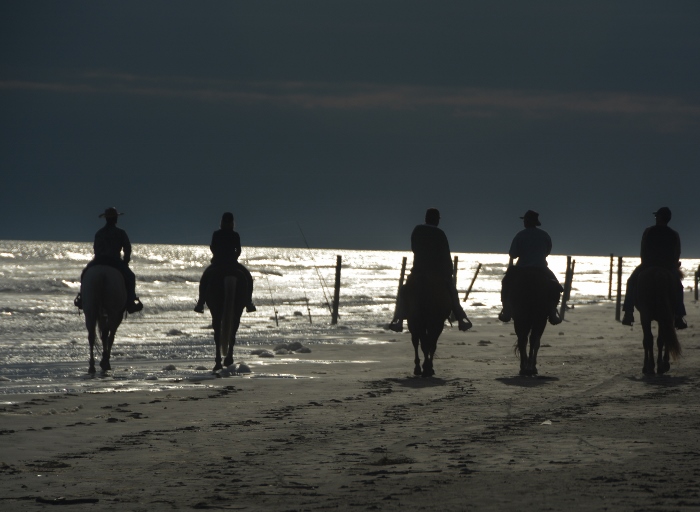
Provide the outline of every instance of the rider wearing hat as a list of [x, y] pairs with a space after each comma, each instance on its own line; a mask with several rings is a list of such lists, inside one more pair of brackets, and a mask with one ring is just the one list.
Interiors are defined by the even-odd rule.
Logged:
[[[441, 276], [444, 280], [450, 291], [452, 310], [458, 321], [459, 330], [466, 331], [473, 326], [461, 306], [453, 277], [453, 265], [448, 241], [444, 231], [437, 227], [440, 219], [440, 212], [434, 208], [428, 208], [425, 217], [425, 223], [415, 227], [411, 236], [411, 246], [414, 257], [411, 273], [413, 276], [420, 275], [424, 276], [433, 275]], [[389, 329], [400, 333], [403, 329], [403, 313], [400, 299], [397, 305], [397, 316], [389, 325]]]
[[522, 218], [525, 228], [516, 234], [512, 241], [509, 252], [510, 264], [502, 283], [501, 297], [503, 308], [498, 317], [500, 321], [507, 322], [511, 320], [512, 315], [509, 297], [511, 287], [512, 261], [516, 259], [515, 268], [539, 268], [552, 286], [552, 299], [549, 305], [549, 320], [554, 326], [561, 322], [557, 309], [561, 286], [556, 277], [548, 266], [546, 258], [551, 253], [552, 243], [550, 235], [545, 231], [539, 228], [541, 224], [538, 213], [529, 209]]
[[216, 266], [229, 265], [241, 271], [245, 276], [248, 282], [248, 302], [246, 308], [246, 312], [255, 312], [256, 308], [252, 301], [253, 285], [253, 280], [252, 276], [245, 266], [238, 262], [238, 258], [242, 252], [241, 245], [240, 236], [234, 229], [234, 218], [233, 214], [229, 212], [225, 212], [222, 216], [220, 227], [221, 228], [213, 233], [210, 248], [213, 255], [210, 266], [204, 272], [200, 280], [198, 301], [193, 310], [198, 313], [203, 313], [205, 301], [205, 294], [213, 271]]
[[686, 312], [683, 301], [683, 286], [681, 281], [680, 266], [681, 243], [679, 233], [667, 226], [673, 216], [669, 207], [663, 207], [653, 213], [656, 219], [655, 225], [646, 228], [643, 234], [641, 244], [641, 264], [636, 268], [628, 279], [625, 298], [623, 306], [624, 315], [621, 324], [631, 326], [634, 321], [634, 303], [638, 276], [641, 271], [652, 266], [666, 268], [679, 278], [677, 292], [673, 295], [672, 300], [674, 307], [676, 329], [684, 329], [688, 327], [684, 319]]
[[[106, 222], [104, 227], [97, 231], [94, 238], [94, 257], [83, 270], [83, 274], [90, 267], [96, 265], [107, 265], [117, 268], [124, 277], [127, 295], [126, 311], [133, 314], [143, 309], [143, 305], [135, 294], [135, 287], [136, 281], [135, 276], [128, 265], [131, 255], [131, 244], [126, 232], [116, 226], [118, 217], [124, 213], [119, 213], [115, 207], [109, 207], [99, 217], [104, 218]], [[73, 303], [82, 310], [82, 298], [80, 292]]]

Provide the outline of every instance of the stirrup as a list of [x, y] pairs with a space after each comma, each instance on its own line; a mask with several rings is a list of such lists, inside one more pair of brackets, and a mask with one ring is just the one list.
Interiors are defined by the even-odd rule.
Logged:
[[194, 308], [194, 311], [198, 313], [204, 313], [204, 303], [198, 301]]
[[82, 298], [81, 293], [78, 293], [74, 300], [74, 306], [81, 310], [82, 310]]
[[512, 318], [510, 314], [505, 311], [505, 309], [499, 313], [498, 317], [499, 321], [506, 323], [510, 322]]
[[[246, 312], [251, 313], [257, 311], [257, 309], [253, 302], [250, 302], [246, 307]], [[196, 311], [196, 308], [195, 309]]]
[[473, 325], [471, 321], [466, 317], [463, 317], [465, 318], [459, 320], [458, 323], [458, 327], [460, 331], [467, 331], [473, 327]]

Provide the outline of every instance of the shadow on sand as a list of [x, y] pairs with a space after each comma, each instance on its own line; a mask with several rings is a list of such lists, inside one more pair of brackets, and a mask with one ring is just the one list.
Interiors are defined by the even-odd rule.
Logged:
[[516, 376], [512, 377], [505, 377], [494, 379], [506, 385], [524, 387], [535, 387], [545, 385], [551, 382], [559, 381], [559, 378], [550, 376], [537, 376], [533, 377]]
[[645, 384], [651, 386], [666, 388], [672, 388], [688, 384], [690, 380], [688, 376], [655, 375], [650, 375], [648, 376], [644, 375], [642, 376], [627, 376], [628, 380]]
[[445, 386], [449, 381], [441, 378], [433, 377], [424, 378], [419, 376], [414, 377], [398, 378], [391, 378], [386, 380], [403, 387], [417, 389], [435, 387]]

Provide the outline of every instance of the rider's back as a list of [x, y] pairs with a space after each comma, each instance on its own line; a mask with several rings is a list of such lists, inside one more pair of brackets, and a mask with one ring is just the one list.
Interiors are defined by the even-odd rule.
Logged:
[[678, 263], [680, 256], [680, 238], [677, 232], [666, 225], [658, 225], [658, 224], [645, 229], [642, 239], [641, 258], [643, 266], [658, 266], [670, 269], [674, 269], [678, 267]]
[[107, 224], [95, 233], [94, 246], [94, 253], [96, 258], [114, 260], [120, 260], [123, 249], [125, 262], [129, 260], [131, 252], [131, 245], [128, 237], [125, 231], [112, 224]]
[[419, 274], [435, 274], [449, 278], [452, 276], [453, 268], [448, 241], [444, 232], [436, 226], [426, 224], [422, 224], [415, 227], [411, 236], [411, 247], [414, 254], [414, 258], [412, 272]]

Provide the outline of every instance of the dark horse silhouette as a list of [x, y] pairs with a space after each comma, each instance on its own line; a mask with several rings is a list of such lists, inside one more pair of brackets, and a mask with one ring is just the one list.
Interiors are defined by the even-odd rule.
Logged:
[[[550, 305], [552, 301], [552, 285], [550, 280], [539, 268], [519, 267], [511, 267], [511, 284], [510, 299], [515, 330], [517, 339], [514, 352], [520, 356], [520, 375], [527, 376], [537, 375], [537, 357], [540, 346], [540, 341], [547, 324]], [[530, 346], [527, 351], [528, 341]]]
[[655, 373], [654, 352], [654, 338], [651, 325], [654, 320], [658, 323], [658, 334], [657, 338], [658, 352], [656, 370], [660, 375], [670, 370], [670, 356], [675, 359], [681, 355], [681, 349], [674, 325], [674, 310], [671, 298], [678, 284], [677, 277], [669, 270], [659, 267], [651, 267], [642, 271], [638, 276], [637, 291], [634, 304], [640, 313], [640, 321], [643, 333], [644, 360], [643, 373], [651, 376]]
[[[451, 310], [451, 304], [448, 286], [441, 277], [426, 275], [409, 275], [406, 284], [402, 289], [403, 296], [406, 306], [407, 322], [415, 352], [415, 365], [414, 374], [429, 377], [435, 374], [433, 367], [433, 357], [435, 353], [438, 339], [443, 330], [445, 320], [449, 317]], [[424, 361], [422, 369], [418, 352], [419, 343], [424, 355]]]
[[118, 269], [107, 265], [94, 265], [87, 269], [82, 278], [81, 293], [90, 350], [89, 371], [90, 375], [96, 373], [94, 353], [94, 347], [96, 339], [96, 327], [98, 328], [102, 345], [102, 357], [99, 365], [103, 371], [111, 370], [110, 360], [111, 350], [117, 330], [124, 316], [127, 298], [124, 277]]
[[205, 294], [205, 301], [211, 313], [216, 349], [214, 372], [222, 369], [222, 355], [224, 359], [223, 364], [228, 367], [233, 364], [233, 351], [243, 309], [248, 299], [248, 285], [246, 277], [241, 271], [234, 267], [222, 266], [215, 267]]

